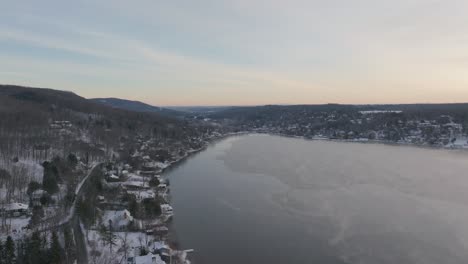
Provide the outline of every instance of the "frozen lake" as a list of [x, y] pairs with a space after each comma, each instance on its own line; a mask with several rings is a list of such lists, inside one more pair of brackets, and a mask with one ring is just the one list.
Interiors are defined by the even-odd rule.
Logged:
[[417, 263], [431, 264], [468, 263], [468, 152], [419, 148], [413, 147], [306, 140], [264, 135], [246, 135], [226, 139], [212, 145], [206, 150], [197, 154], [165, 174], [171, 180], [171, 189], [175, 214], [174, 224], [181, 247], [196, 249], [196, 259], [199, 264], [317, 263], [324, 264], [330, 263], [401, 264]]

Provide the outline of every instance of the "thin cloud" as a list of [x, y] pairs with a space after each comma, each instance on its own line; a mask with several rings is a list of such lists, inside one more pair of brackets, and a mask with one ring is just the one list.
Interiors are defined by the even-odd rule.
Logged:
[[[353, 102], [369, 100], [379, 103], [388, 99], [414, 101], [424, 88], [428, 89], [426, 101], [452, 94], [468, 101], [468, 94], [460, 88], [467, 85], [465, 61], [467, 55], [468, 31], [464, 26], [468, 20], [463, 14], [468, 5], [466, 1], [456, 0], [398, 0], [390, 2], [381, 0], [331, 1], [271, 1], [255, 0], [178, 2], [145, 0], [136, 3], [119, 0], [115, 1], [80, 1], [72, 4], [73, 13], [64, 3], [54, 3], [54, 8], [48, 8], [47, 4], [9, 2], [6, 6], [11, 12], [0, 18], [0, 58], [4, 62], [0, 67], [1, 72], [37, 73], [37, 82], [55, 84], [54, 79], [69, 80], [70, 84], [80, 90], [90, 84], [106, 88], [114, 87], [116, 95], [129, 95], [122, 87], [131, 85], [133, 89], [151, 97], [174, 102], [183, 95], [186, 101], [193, 100], [193, 104], [201, 104], [209, 96], [221, 102], [231, 102], [234, 97], [240, 104], [243, 96], [262, 98], [263, 102]], [[20, 43], [15, 48], [18, 52], [7, 53], [9, 49], [1, 49], [5, 42], [12, 49], [11, 43]], [[13, 75], [2, 74], [4, 80], [14, 80]]]

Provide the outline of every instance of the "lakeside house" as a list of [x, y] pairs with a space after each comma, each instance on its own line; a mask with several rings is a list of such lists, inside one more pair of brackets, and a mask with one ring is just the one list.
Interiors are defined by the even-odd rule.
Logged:
[[49, 127], [52, 129], [65, 129], [70, 128], [72, 127], [72, 123], [69, 121], [63, 120], [65, 121], [57, 120], [49, 124]]
[[16, 217], [25, 216], [29, 214], [29, 207], [27, 204], [19, 203], [13, 202], [15, 203], [10, 203], [5, 205], [1, 208], [0, 209], [1, 211], [5, 212], [6, 216], [11, 217]]
[[160, 255], [163, 261], [167, 261], [168, 262], [171, 260], [172, 250], [164, 241], [155, 241], [153, 244], [153, 252]]
[[167, 215], [173, 215], [173, 210], [172, 206], [171, 206], [168, 204], [162, 204], [160, 205], [162, 214]]
[[151, 230], [147, 230], [146, 233], [147, 234], [153, 235], [158, 237], [162, 237], [168, 235], [169, 231], [169, 228], [166, 226], [162, 225], [158, 225]]
[[107, 181], [110, 182], [118, 182], [120, 181], [120, 177], [112, 173], [113, 174], [111, 174], [107, 177]]
[[157, 171], [152, 171], [147, 170], [143, 171], [140, 171], [139, 174], [143, 176], [150, 177], [155, 175], [156, 173], [157, 175]]
[[102, 203], [105, 202], [105, 197], [101, 195], [98, 195], [97, 198], [98, 203]]
[[155, 255], [151, 253], [148, 254], [144, 256], [132, 256], [128, 257], [127, 262], [127, 264], [165, 264], [167, 263], [163, 261], [159, 255]]
[[142, 225], [141, 221], [135, 219], [127, 209], [123, 209], [125, 210], [113, 211], [104, 211], [103, 217], [102, 218], [103, 224], [107, 225], [107, 224], [111, 225], [113, 231], [122, 231], [126, 230], [131, 227], [139, 229], [142, 229]]
[[135, 195], [136, 200], [139, 202], [140, 202], [146, 199], [152, 199], [156, 197], [156, 193], [154, 191], [150, 190], [145, 190], [141, 191], [137, 190], [128, 190], [127, 193], [130, 194]]
[[134, 191], [142, 190], [146, 190], [150, 188], [147, 182], [139, 181], [125, 181], [127, 182], [123, 182], [122, 185], [126, 190], [136, 190]]

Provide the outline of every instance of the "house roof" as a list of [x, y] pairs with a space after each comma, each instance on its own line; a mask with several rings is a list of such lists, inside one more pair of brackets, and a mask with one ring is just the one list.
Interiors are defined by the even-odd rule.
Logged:
[[162, 210], [171, 211], [173, 210], [172, 206], [171, 206], [168, 204], [162, 204], [160, 205], [161, 209]]
[[30, 207], [26, 204], [18, 203], [9, 203], [11, 204], [7, 204], [2, 208], [7, 211], [22, 210], [26, 210]]
[[163, 241], [155, 241], [154, 244], [154, 250], [169, 249], [170, 249], [168, 245]]
[[144, 188], [148, 186], [144, 183], [146, 182], [138, 181], [127, 181], [122, 184], [125, 186], [139, 187]]
[[109, 210], [104, 212], [104, 214], [102, 218], [103, 223], [107, 224], [111, 219], [112, 221], [112, 225], [116, 227], [117, 226], [123, 226], [127, 225], [134, 220], [133, 219], [133, 218], [128, 210], [113, 211]]
[[150, 253], [151, 254], [149, 254], [145, 256], [139, 256], [135, 257], [135, 264], [166, 264], [160, 257], [159, 255], [154, 255]]

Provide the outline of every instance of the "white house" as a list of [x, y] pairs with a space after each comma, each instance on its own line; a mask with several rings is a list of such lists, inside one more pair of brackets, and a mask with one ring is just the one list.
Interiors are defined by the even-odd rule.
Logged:
[[163, 241], [155, 241], [153, 245], [153, 252], [154, 252], [160, 255], [163, 259], [167, 260], [171, 258], [172, 252], [171, 248]]
[[149, 189], [149, 187], [147, 183], [146, 182], [138, 181], [127, 181], [122, 184], [127, 190], [138, 190]]
[[107, 180], [113, 182], [115, 182], [120, 181], [120, 177], [116, 176], [118, 175], [112, 174], [109, 176], [108, 176]]
[[133, 224], [134, 220], [133, 216], [131, 215], [129, 211], [125, 209], [126, 210], [112, 211], [104, 211], [104, 213], [102, 218], [103, 224], [107, 226], [111, 224], [113, 230], [125, 230], [127, 229], [129, 225]]
[[162, 204], [160, 205], [162, 214], [167, 215], [173, 215], [173, 210], [172, 206], [171, 206], [168, 204]]
[[17, 217], [25, 215], [29, 212], [29, 207], [27, 204], [19, 203], [9, 203], [11, 204], [7, 204], [2, 207], [1, 210], [6, 212], [7, 215], [11, 217]]
[[138, 202], [140, 202], [145, 199], [154, 198], [156, 197], [156, 194], [151, 190], [146, 190], [140, 191], [130, 190], [126, 192], [129, 194], [134, 194]]
[[159, 255], [154, 255], [150, 253], [147, 255], [143, 256], [129, 257], [127, 260], [127, 264], [165, 264], [167, 263], [163, 261]]

